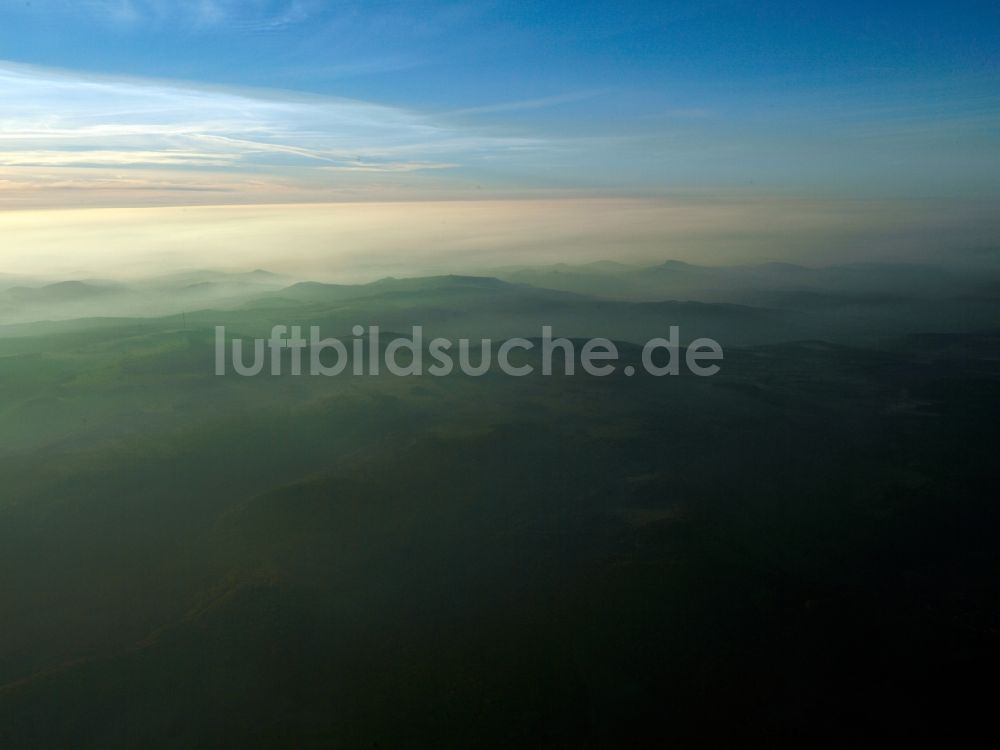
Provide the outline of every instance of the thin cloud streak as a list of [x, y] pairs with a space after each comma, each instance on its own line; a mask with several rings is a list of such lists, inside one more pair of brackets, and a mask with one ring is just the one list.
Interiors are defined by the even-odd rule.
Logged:
[[[185, 168], [226, 172], [247, 177], [254, 175], [307, 181], [312, 187], [335, 174], [370, 173], [398, 174], [456, 169], [506, 156], [528, 154], [546, 145], [538, 139], [497, 136], [445, 123], [413, 111], [361, 101], [269, 91], [246, 91], [167, 82], [94, 76], [0, 63], [0, 98], [5, 104], [0, 116], [0, 168]], [[104, 180], [94, 180], [95, 191], [106, 187]], [[85, 169], [73, 179], [85, 181]], [[336, 187], [344, 187], [342, 176]]]
[[215, 156], [205, 154], [180, 151], [110, 151], [88, 150], [79, 152], [61, 151], [28, 151], [0, 152], [0, 166], [44, 167], [63, 166], [111, 166], [128, 167], [138, 165], [148, 166], [165, 165], [216, 166], [220, 167], [232, 165], [235, 161], [235, 157]]
[[48, 4], [50, 12], [83, 15], [113, 24], [129, 26], [174, 24], [195, 30], [204, 30], [223, 27], [227, 30], [258, 31], [277, 30], [306, 21], [323, 9], [323, 4], [317, 0], [84, 0], [80, 2], [56, 2]]
[[582, 91], [544, 97], [504, 102], [454, 110], [447, 112], [444, 116], [463, 116], [538, 109], [550, 107], [587, 100], [603, 94], [605, 90]]

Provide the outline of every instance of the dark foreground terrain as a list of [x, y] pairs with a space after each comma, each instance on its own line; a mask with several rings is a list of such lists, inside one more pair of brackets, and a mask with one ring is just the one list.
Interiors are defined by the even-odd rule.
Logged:
[[[269, 324], [312, 320], [332, 326], [413, 320], [449, 333], [490, 317], [505, 334], [505, 298], [494, 282], [438, 281], [358, 302], [342, 290], [306, 287], [226, 313], [37, 325], [11, 330], [0, 342], [0, 748], [427, 748], [569, 748], [863, 745], [877, 740], [996, 735], [994, 682], [1000, 665], [1000, 477], [1000, 332], [900, 334], [860, 346], [794, 337], [800, 323], [736, 307], [627, 307], [631, 318], [597, 309], [593, 320], [652, 331], [696, 312], [698, 324], [731, 319], [742, 344], [727, 345], [723, 371], [715, 377], [351, 377], [214, 377], [212, 324], [261, 333]], [[565, 315], [566, 297], [518, 298], [508, 309]], [[470, 309], [470, 295], [493, 306]]]

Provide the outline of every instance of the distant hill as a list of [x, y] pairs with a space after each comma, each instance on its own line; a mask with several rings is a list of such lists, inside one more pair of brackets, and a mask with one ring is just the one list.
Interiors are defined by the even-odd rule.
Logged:
[[84, 280], [69, 280], [51, 284], [30, 285], [22, 283], [0, 291], [0, 324], [17, 324], [43, 320], [67, 320], [86, 317], [156, 316], [211, 306], [235, 307], [253, 296], [285, 286], [292, 280], [264, 270], [257, 270], [245, 273], [231, 273], [216, 271], [194, 271], [126, 282], [111, 282]]
[[292, 280], [264, 271], [235, 274], [214, 271], [192, 272], [116, 286], [80, 281], [32, 287], [22, 285], [0, 293], [0, 325], [85, 318], [162, 318], [160, 324], [189, 326], [192, 321], [229, 325], [242, 331], [263, 333], [276, 324], [317, 325], [342, 334], [355, 325], [379, 325], [385, 330], [407, 331], [419, 324], [431, 336], [506, 338], [539, 335], [543, 325], [551, 325], [557, 335], [582, 337], [599, 336], [633, 342], [666, 335], [673, 324], [682, 328], [682, 338], [709, 336], [728, 346], [769, 343], [806, 338], [851, 343], [878, 342], [886, 337], [928, 331], [975, 331], [992, 327], [1000, 317], [1000, 281], [987, 274], [972, 274], [904, 264], [854, 264], [816, 268], [783, 263], [716, 267], [669, 261], [645, 268], [609, 263], [506, 270], [503, 276], [442, 275], [411, 278], [388, 277], [362, 285]]
[[38, 287], [16, 286], [0, 292], [0, 296], [17, 302], [33, 304], [38, 303], [50, 303], [73, 302], [92, 299], [120, 293], [125, 290], [117, 286], [103, 286], [75, 280], [71, 280]]
[[557, 265], [501, 269], [494, 272], [498, 277], [510, 281], [608, 298], [636, 300], [685, 299], [708, 301], [750, 302], [758, 300], [761, 293], [814, 292], [835, 295], [889, 294], [897, 296], [941, 298], [981, 293], [1000, 282], [1000, 272], [962, 271], [927, 265], [900, 263], [861, 263], [811, 267], [787, 263], [770, 263], [724, 266], [698, 265], [669, 259], [661, 264], [645, 267], [616, 264]]

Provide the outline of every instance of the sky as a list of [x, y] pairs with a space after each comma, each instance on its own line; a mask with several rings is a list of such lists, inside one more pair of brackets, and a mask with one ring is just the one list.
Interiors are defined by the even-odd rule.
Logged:
[[515, 2], [247, 0], [0, 0], [0, 178], [6, 205], [67, 205], [367, 198], [565, 195], [651, 195], [694, 190], [942, 196], [995, 196], [1000, 184], [1000, 7], [995, 3], [669, 2]]
[[729, 206], [741, 200], [760, 225], [806, 199], [833, 207], [860, 200], [909, 202], [916, 215], [934, 206], [953, 224], [972, 213], [989, 214], [1000, 194], [1000, 9], [996, 2], [772, 2], [660, 0], [656, 2], [376, 0], [0, 0], [0, 212], [18, 210], [413, 201], [682, 200]]

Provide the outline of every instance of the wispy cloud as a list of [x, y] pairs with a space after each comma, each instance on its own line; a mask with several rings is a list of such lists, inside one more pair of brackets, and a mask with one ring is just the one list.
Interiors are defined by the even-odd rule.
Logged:
[[359, 161], [346, 165], [324, 167], [323, 169], [330, 171], [352, 172], [399, 173], [438, 169], [448, 169], [460, 166], [455, 164], [436, 162], [391, 162], [369, 163]]
[[30, 167], [91, 166], [110, 166], [127, 167], [139, 165], [146, 166], [168, 165], [173, 166], [227, 166], [235, 163], [236, 156], [216, 155], [179, 150], [145, 151], [141, 150], [123, 151], [106, 151], [93, 149], [81, 151], [50, 150], [0, 151], [0, 166]]
[[214, 28], [224, 25], [229, 29], [266, 31], [283, 28], [305, 21], [323, 9], [324, 4], [318, 0], [70, 0], [66, 2], [51, 3], [55, 10], [86, 15], [115, 24], [161, 24], [172, 23], [196, 29]]
[[[203, 171], [307, 181], [312, 185], [356, 173], [406, 174], [459, 167], [541, 147], [539, 140], [491, 135], [457, 127], [410, 110], [353, 100], [278, 92], [230, 89], [167, 82], [95, 76], [0, 63], [0, 167], [22, 171], [73, 169], [75, 183], [86, 182], [86, 169], [188, 169], [193, 174]], [[104, 175], [93, 183], [97, 190], [108, 183]]]
[[444, 113], [448, 116], [463, 116], [539, 109], [561, 105], [590, 99], [606, 92], [602, 90], [581, 91], [543, 97], [502, 102], [454, 110]]

